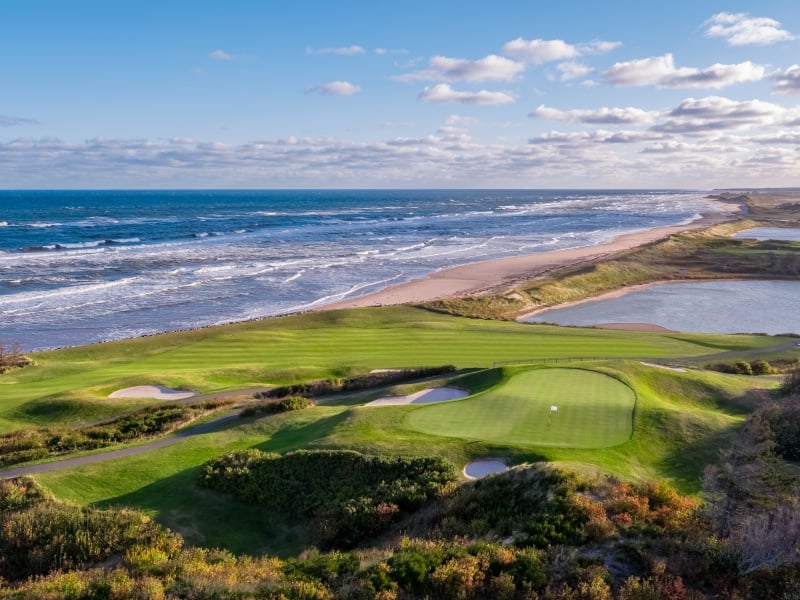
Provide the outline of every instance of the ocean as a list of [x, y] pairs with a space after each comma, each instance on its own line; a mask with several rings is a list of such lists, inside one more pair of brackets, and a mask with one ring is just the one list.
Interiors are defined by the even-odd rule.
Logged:
[[623, 233], [692, 221], [701, 213], [720, 210], [699, 191], [529, 190], [374, 190], [294, 191], [0, 191], [0, 343], [18, 342], [25, 351], [65, 347], [303, 311], [414, 279], [441, 269], [477, 261], [601, 243]]

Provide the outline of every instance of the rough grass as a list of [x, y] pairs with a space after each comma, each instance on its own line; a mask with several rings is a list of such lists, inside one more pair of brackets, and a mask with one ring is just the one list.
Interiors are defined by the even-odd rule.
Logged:
[[520, 446], [542, 446], [572, 448], [600, 448], [612, 446], [625, 442], [631, 435], [635, 394], [628, 386], [607, 375], [581, 369], [552, 368], [532, 370], [516, 374], [503, 385], [477, 397], [419, 408], [406, 417], [406, 424], [414, 430], [434, 435]]

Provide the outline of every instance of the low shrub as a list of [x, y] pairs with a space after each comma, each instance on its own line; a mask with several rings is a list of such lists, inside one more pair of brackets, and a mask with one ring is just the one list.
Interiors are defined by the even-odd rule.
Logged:
[[299, 395], [304, 396], [319, 396], [336, 393], [362, 390], [380, 386], [393, 384], [416, 379], [435, 376], [454, 372], [457, 368], [451, 364], [446, 366], [399, 369], [395, 369], [372, 373], [364, 376], [353, 377], [345, 379], [328, 379], [277, 387], [256, 394], [256, 399], [281, 398], [287, 396]]
[[241, 411], [239, 416], [243, 418], [257, 415], [258, 414], [274, 414], [306, 409], [313, 406], [313, 402], [302, 396], [288, 396], [278, 400], [263, 400], [247, 407]]
[[383, 529], [402, 515], [418, 508], [442, 491], [445, 486], [457, 478], [454, 466], [438, 457], [402, 458], [382, 458], [345, 450], [294, 451], [283, 455], [252, 450], [246, 450], [228, 454], [208, 462], [202, 467], [200, 481], [206, 486], [293, 516], [312, 519], [318, 542], [326, 546], [351, 547]]
[[80, 428], [54, 428], [22, 429], [0, 435], [0, 467], [82, 451], [107, 447], [116, 444], [139, 440], [168, 433], [218, 409], [232, 404], [232, 400], [164, 405], [143, 409], [102, 424], [91, 425]]

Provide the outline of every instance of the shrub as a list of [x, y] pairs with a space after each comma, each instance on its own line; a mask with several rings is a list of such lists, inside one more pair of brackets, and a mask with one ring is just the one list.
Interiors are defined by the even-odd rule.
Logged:
[[771, 374], [775, 371], [770, 364], [770, 363], [764, 360], [755, 360], [750, 363], [751, 370], [753, 375], [767, 375]]
[[339, 547], [350, 547], [359, 543], [366, 537], [380, 531], [403, 514], [416, 509], [441, 492], [445, 485], [455, 480], [457, 472], [451, 464], [437, 457], [403, 458], [387, 458], [365, 455], [352, 451], [319, 450], [315, 451], [299, 450], [282, 455], [248, 450], [228, 454], [206, 463], [201, 470], [201, 483], [216, 490], [233, 494], [249, 502], [256, 502], [289, 515], [313, 519], [318, 542]]
[[313, 406], [313, 404], [309, 399], [302, 396], [288, 396], [278, 400], [270, 400], [262, 401], [254, 405], [249, 406], [240, 412], [240, 418], [249, 417], [260, 413], [271, 414], [301, 410]]
[[295, 395], [317, 396], [335, 393], [361, 390], [369, 388], [454, 372], [457, 368], [451, 364], [446, 366], [399, 369], [373, 373], [345, 379], [329, 379], [276, 387], [264, 392], [259, 392], [255, 397], [260, 399], [277, 398]]

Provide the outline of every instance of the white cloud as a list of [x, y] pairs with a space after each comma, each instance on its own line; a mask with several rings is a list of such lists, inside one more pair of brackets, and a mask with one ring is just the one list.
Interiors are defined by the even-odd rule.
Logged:
[[0, 127], [11, 127], [25, 125], [38, 125], [39, 123], [37, 120], [29, 118], [9, 116], [5, 115], [0, 115]]
[[558, 39], [550, 40], [537, 39], [527, 40], [520, 37], [505, 43], [502, 49], [504, 54], [530, 64], [540, 64], [553, 61], [571, 59], [587, 54], [596, 54], [608, 52], [622, 45], [621, 42], [597, 41], [574, 45]]
[[580, 53], [577, 47], [562, 40], [546, 40], [540, 39], [526, 40], [520, 37], [505, 44], [502, 49], [503, 53], [507, 55], [531, 64], [539, 64], [552, 61], [568, 59], [578, 57]]
[[225, 61], [232, 61], [235, 57], [231, 54], [224, 51], [220, 49], [217, 49], [209, 53], [209, 57], [216, 60]]
[[682, 134], [703, 134], [773, 125], [781, 122], [787, 110], [775, 104], [758, 100], [744, 101], [740, 102], [717, 96], [711, 96], [699, 99], [689, 98], [684, 100], [674, 109], [669, 112], [665, 121], [653, 127], [654, 131]]
[[380, 48], [375, 48], [374, 53], [378, 55], [388, 55], [386, 54], [402, 55], [409, 54], [409, 50], [401, 48], [394, 49], [390, 49], [379, 47]]
[[418, 97], [418, 100], [433, 102], [459, 103], [475, 105], [491, 105], [512, 103], [517, 99], [512, 95], [505, 92], [495, 92], [484, 90], [474, 92], [454, 90], [449, 84], [437, 84], [437, 85], [425, 87]]
[[594, 69], [582, 63], [574, 61], [568, 61], [558, 64], [557, 68], [561, 73], [560, 80], [565, 81], [582, 77], [594, 71]]
[[577, 45], [582, 54], [600, 54], [609, 52], [623, 45], [622, 42], [616, 41], [595, 41]]
[[334, 81], [317, 86], [311, 87], [306, 90], [307, 93], [317, 93], [325, 95], [344, 96], [348, 96], [353, 95], [361, 91], [361, 87], [346, 81]]
[[425, 81], [436, 80], [452, 82], [457, 81], [477, 82], [490, 81], [510, 81], [525, 70], [524, 65], [504, 57], [494, 55], [490, 55], [476, 61], [440, 56], [435, 56], [431, 58], [426, 69], [394, 77], [394, 79], [401, 81]]
[[593, 110], [571, 110], [565, 111], [540, 105], [528, 116], [551, 120], [575, 123], [600, 125], [598, 124], [619, 125], [641, 124], [651, 122], [661, 113], [654, 111], [646, 111], [634, 107], [620, 108], [609, 108], [605, 107]]
[[776, 82], [774, 88], [774, 92], [778, 94], [800, 94], [800, 65], [796, 64], [786, 69], [785, 73], [775, 76]]
[[616, 63], [603, 74], [603, 80], [609, 84], [623, 86], [648, 86], [686, 88], [721, 88], [732, 84], [762, 80], [765, 76], [765, 67], [748, 61], [737, 64], [715, 64], [704, 69], [689, 67], [675, 67], [672, 53], [661, 56]]
[[658, 133], [643, 131], [621, 131], [613, 132], [601, 130], [586, 132], [564, 132], [552, 131], [530, 139], [528, 143], [539, 145], [555, 144], [579, 147], [588, 143], [605, 144], [631, 144], [660, 139], [664, 136]]
[[735, 46], [746, 45], [768, 45], [783, 41], [789, 41], [796, 38], [791, 33], [781, 27], [781, 23], [773, 19], [764, 17], [753, 17], [745, 13], [730, 13], [722, 12], [714, 15], [703, 24], [708, 26], [705, 34], [710, 37], [719, 37], [725, 39], [729, 45]]
[[356, 55], [365, 54], [366, 50], [361, 46], [355, 45], [344, 47], [334, 47], [315, 49], [310, 47], [306, 49], [306, 54], [323, 54], [346, 55]]

